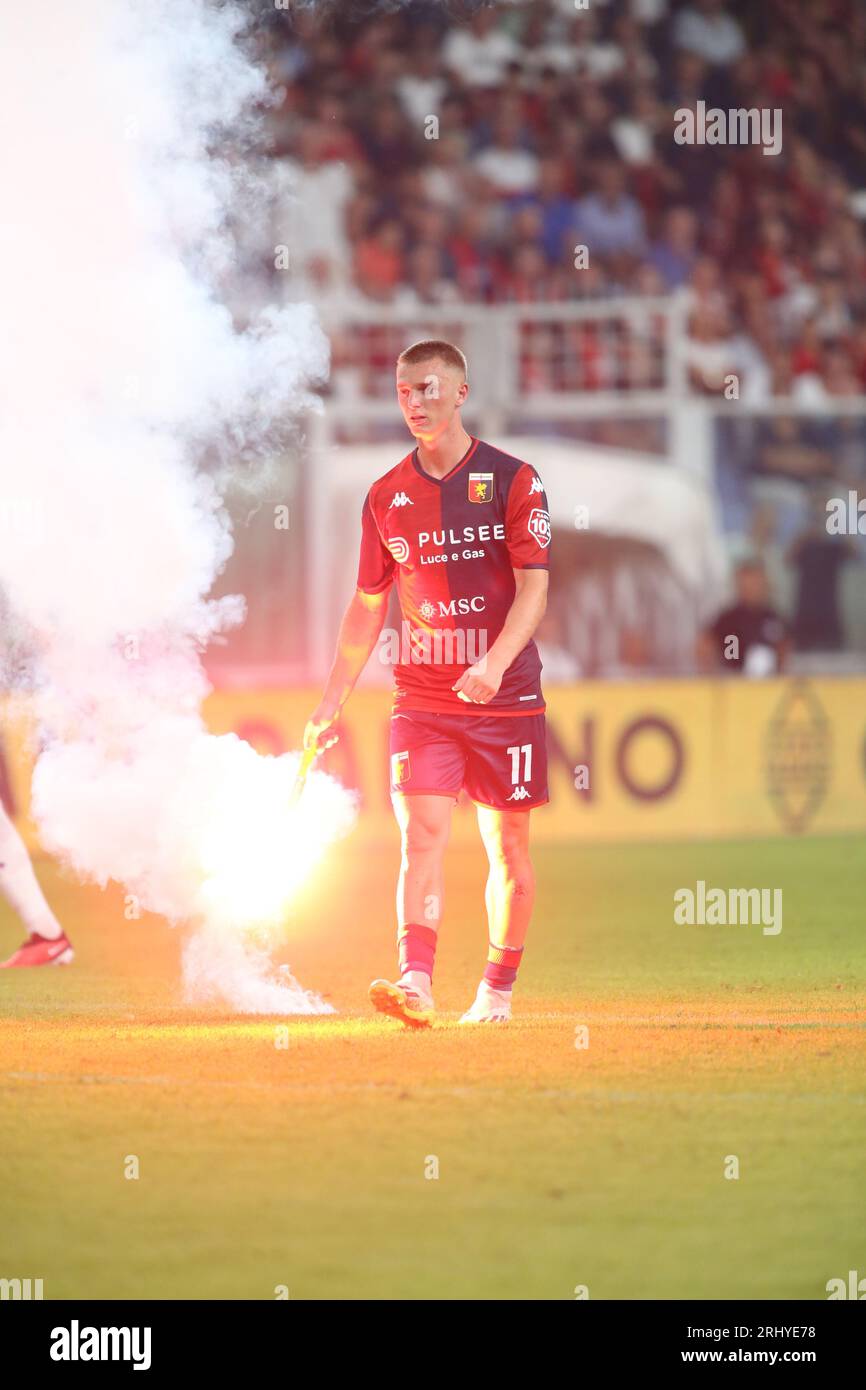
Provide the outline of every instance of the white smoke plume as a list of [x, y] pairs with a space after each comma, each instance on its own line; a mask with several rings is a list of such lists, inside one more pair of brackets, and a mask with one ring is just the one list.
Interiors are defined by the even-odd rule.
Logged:
[[120, 882], [145, 908], [197, 927], [187, 954], [187, 983], [197, 997], [220, 997], [240, 1010], [278, 1012], [330, 1011], [290, 977], [272, 978], [265, 954], [245, 937], [247, 928], [273, 929], [312, 862], [355, 815], [351, 799], [333, 780], [313, 772], [303, 806], [303, 828], [286, 807], [295, 759], [261, 757], [239, 739], [206, 734], [199, 708], [208, 688], [200, 657], [207, 642], [244, 618], [242, 598], [207, 599], [233, 547], [222, 488], [233, 475], [246, 475], [308, 404], [328, 365], [328, 345], [308, 305], [270, 309], [239, 329], [223, 301], [233, 267], [232, 213], [259, 197], [243, 151], [267, 94], [266, 79], [248, 52], [241, 9], [203, 0], [77, 0], [28, 0], [0, 12], [0, 180], [5, 204], [0, 226], [0, 589], [31, 652], [30, 685], [41, 738], [32, 798], [42, 843], [86, 880]]

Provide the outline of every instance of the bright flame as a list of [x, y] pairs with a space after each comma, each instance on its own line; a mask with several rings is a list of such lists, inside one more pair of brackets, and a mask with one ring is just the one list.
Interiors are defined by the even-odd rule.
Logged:
[[[240, 760], [230, 735], [227, 750], [238, 774], [236, 785], [225, 782], [224, 793], [204, 813], [196, 834], [202, 925], [186, 944], [183, 965], [187, 998], [200, 1003], [224, 999], [226, 978], [233, 979], [232, 1003], [240, 1012], [318, 1014], [334, 1012], [331, 1006], [311, 992], [303, 989], [285, 966], [275, 972], [268, 951], [291, 908], [293, 898], [333, 843], [348, 832], [356, 819], [356, 797], [326, 773], [310, 773], [301, 802], [291, 806], [289, 796], [301, 754]], [[256, 778], [255, 800], [246, 782], [248, 773]]]
[[280, 922], [288, 911], [291, 901], [333, 842], [347, 833], [355, 819], [355, 798], [328, 774], [313, 772], [309, 775], [302, 800], [290, 807], [289, 794], [300, 758], [299, 754], [271, 760], [281, 775], [263, 778], [259, 798], [255, 806], [229, 798], [211, 806], [203, 818], [199, 843], [202, 873], [201, 910], [208, 921], [221, 928], [268, 928]]
[[[270, 301], [258, 311], [245, 297], [245, 264], [258, 264], [267, 252], [268, 177], [248, 155], [269, 85], [246, 36], [250, 7], [213, 0], [149, 0], [139, 5], [107, 0], [0, 4], [0, 126], [22, 136], [0, 141], [0, 181], [6, 204], [0, 223], [0, 383], [0, 587], [13, 615], [19, 652], [1, 656], [0, 687], [24, 670], [39, 736], [32, 805], [42, 844], [85, 880], [120, 882], [139, 908], [197, 925], [200, 936], [188, 949], [187, 980], [240, 1009], [303, 1013], [331, 1011], [289, 979], [274, 984], [246, 931], [250, 923], [280, 923], [303, 876], [351, 813], [351, 797], [313, 778], [297, 818], [285, 810], [295, 758], [263, 758], [235, 736], [209, 736], [200, 712], [209, 688], [200, 653], [244, 618], [241, 596], [208, 597], [233, 550], [228, 500], [235, 485], [249, 491], [311, 405], [328, 368], [329, 346], [310, 305]], [[257, 246], [241, 251], [250, 228]]]

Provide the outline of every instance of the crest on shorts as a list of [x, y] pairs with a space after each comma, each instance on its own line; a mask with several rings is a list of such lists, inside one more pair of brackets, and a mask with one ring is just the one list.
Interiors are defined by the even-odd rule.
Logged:
[[396, 753], [391, 756], [391, 773], [392, 781], [395, 786], [398, 786], [409, 780], [410, 774], [410, 760], [408, 751], [405, 751]]
[[470, 472], [468, 482], [468, 501], [475, 503], [484, 503], [492, 500], [494, 493], [494, 474], [490, 472]]

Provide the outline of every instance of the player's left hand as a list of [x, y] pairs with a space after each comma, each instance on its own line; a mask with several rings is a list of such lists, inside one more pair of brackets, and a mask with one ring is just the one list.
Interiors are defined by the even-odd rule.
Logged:
[[497, 668], [486, 658], [482, 659], [466, 670], [452, 687], [460, 699], [467, 702], [483, 704], [489, 703], [499, 690], [504, 673]]

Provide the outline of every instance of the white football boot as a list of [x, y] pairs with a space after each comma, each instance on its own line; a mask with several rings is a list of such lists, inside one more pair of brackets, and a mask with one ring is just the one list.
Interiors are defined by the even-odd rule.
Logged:
[[410, 971], [396, 982], [379, 979], [373, 981], [369, 988], [368, 995], [372, 1004], [377, 1011], [397, 1019], [412, 1028], [427, 1028], [432, 1025], [435, 1015], [435, 1006], [429, 986], [429, 977], [420, 972]]
[[478, 987], [475, 999], [472, 1005], [460, 1019], [460, 1024], [491, 1023], [505, 1023], [511, 1019], [511, 991], [500, 991], [492, 988], [483, 978]]

